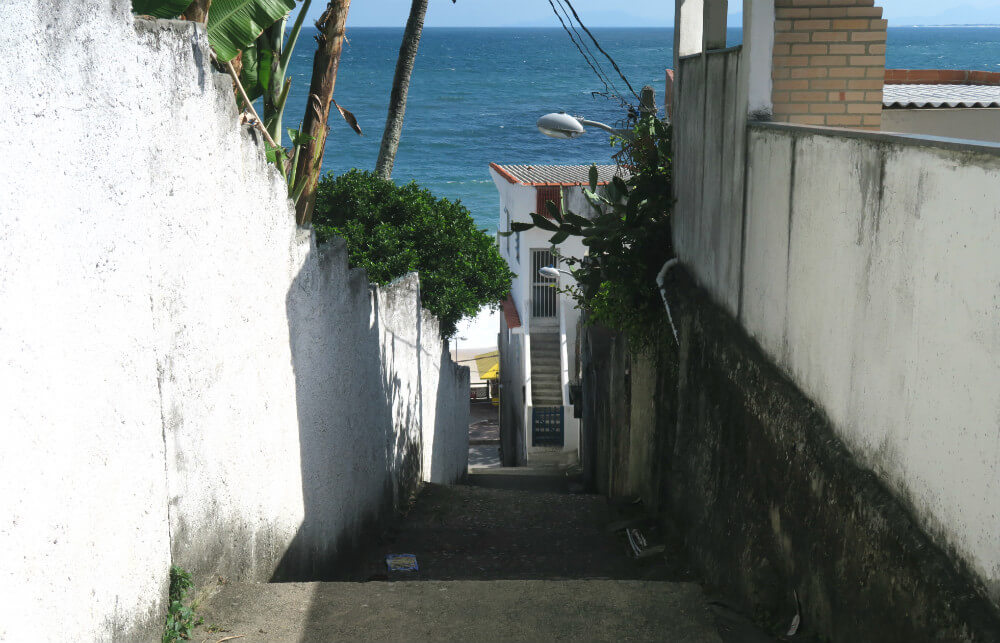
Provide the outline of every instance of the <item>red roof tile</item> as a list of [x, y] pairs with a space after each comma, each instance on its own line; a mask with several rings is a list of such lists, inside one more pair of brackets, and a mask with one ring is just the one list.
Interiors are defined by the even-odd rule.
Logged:
[[522, 326], [521, 321], [515, 304], [511, 296], [508, 294], [502, 305], [507, 328], [517, 328]]
[[[529, 186], [559, 186], [564, 187], [585, 185], [589, 184], [589, 175], [590, 165], [502, 165], [491, 162], [489, 166], [511, 183], [518, 183]], [[627, 171], [615, 165], [598, 165], [598, 185], [608, 184], [616, 174], [625, 179], [629, 177]]]

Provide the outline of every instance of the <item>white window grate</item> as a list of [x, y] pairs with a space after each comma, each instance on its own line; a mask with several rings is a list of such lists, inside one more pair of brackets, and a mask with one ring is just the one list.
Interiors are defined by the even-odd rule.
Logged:
[[559, 265], [551, 250], [545, 249], [533, 249], [531, 258], [532, 290], [532, 302], [531, 309], [533, 318], [556, 318], [556, 279], [543, 276], [538, 272], [540, 268]]

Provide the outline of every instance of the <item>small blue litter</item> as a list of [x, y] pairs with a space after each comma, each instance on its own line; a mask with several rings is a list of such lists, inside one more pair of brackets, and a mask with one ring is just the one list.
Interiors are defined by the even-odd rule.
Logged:
[[415, 555], [409, 554], [391, 554], [386, 556], [386, 561], [387, 567], [390, 572], [395, 571], [417, 571], [418, 567]]

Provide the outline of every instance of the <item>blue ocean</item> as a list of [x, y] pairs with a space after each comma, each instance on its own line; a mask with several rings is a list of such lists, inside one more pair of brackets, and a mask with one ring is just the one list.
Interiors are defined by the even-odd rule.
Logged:
[[[574, 140], [555, 140], [539, 134], [534, 123], [544, 112], [563, 111], [611, 124], [621, 121], [624, 114], [619, 102], [599, 95], [615, 91], [630, 97], [630, 91], [605, 59], [601, 63], [615, 86], [605, 87], [562, 29], [425, 28], [411, 82], [402, 139], [392, 176], [397, 183], [414, 180], [439, 196], [462, 201], [481, 227], [494, 232], [498, 219], [498, 197], [488, 171], [489, 163], [573, 164], [608, 163], [611, 151], [607, 136], [593, 130]], [[349, 28], [334, 94], [339, 104], [354, 113], [365, 133], [357, 137], [336, 114], [332, 114], [323, 170], [339, 174], [352, 168], [373, 169], [380, 144], [402, 28]], [[1000, 28], [972, 28], [909, 27], [889, 29], [887, 68], [978, 69], [1000, 72]], [[609, 28], [592, 30], [602, 46], [615, 60], [636, 92], [647, 83], [655, 88], [658, 103], [662, 102], [666, 68], [671, 66], [673, 29]], [[315, 44], [310, 30], [304, 30], [290, 68], [293, 84], [284, 124], [293, 128], [304, 111]], [[730, 33], [731, 44], [739, 41], [739, 31]]]

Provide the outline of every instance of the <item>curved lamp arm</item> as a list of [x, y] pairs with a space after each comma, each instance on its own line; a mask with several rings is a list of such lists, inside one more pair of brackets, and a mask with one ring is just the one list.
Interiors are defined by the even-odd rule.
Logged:
[[600, 122], [584, 119], [580, 117], [573, 117], [582, 125], [595, 127], [620, 137], [629, 139], [634, 137], [632, 130], [615, 128]]

